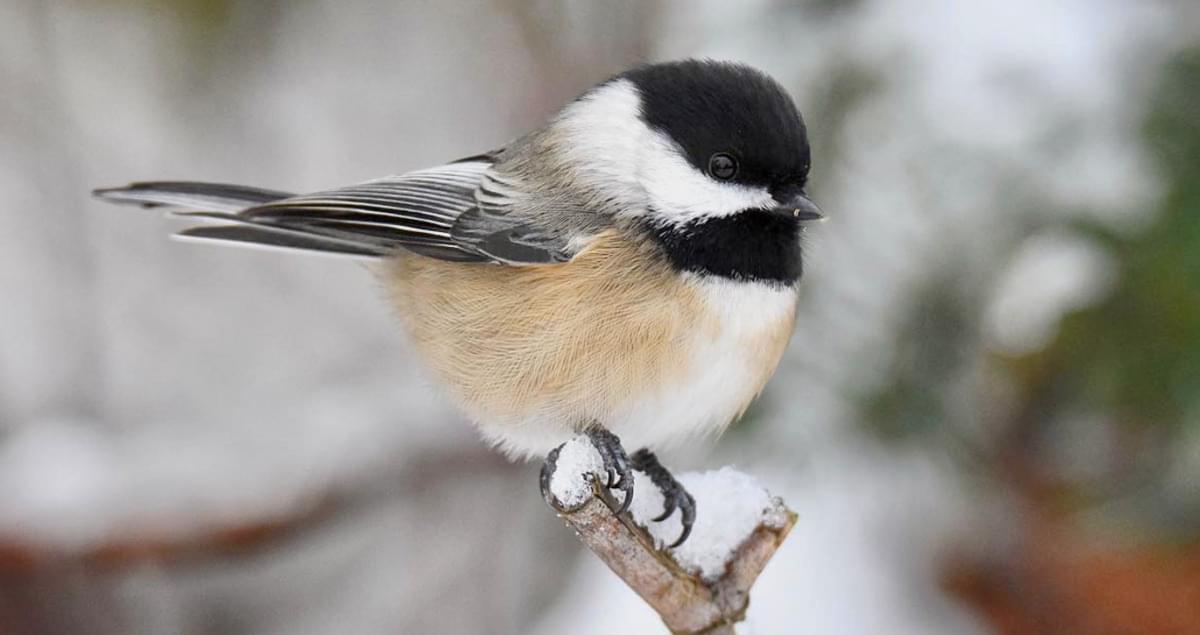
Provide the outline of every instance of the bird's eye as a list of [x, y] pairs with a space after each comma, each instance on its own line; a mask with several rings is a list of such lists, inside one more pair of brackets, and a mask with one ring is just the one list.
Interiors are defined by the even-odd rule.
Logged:
[[716, 178], [723, 180], [728, 180], [732, 178], [737, 174], [738, 168], [738, 164], [735, 158], [729, 154], [725, 153], [716, 153], [710, 157], [708, 168], [709, 174]]

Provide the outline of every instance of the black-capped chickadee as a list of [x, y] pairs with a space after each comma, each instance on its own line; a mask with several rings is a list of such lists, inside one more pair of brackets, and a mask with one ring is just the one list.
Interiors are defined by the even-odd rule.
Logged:
[[604, 81], [569, 104], [545, 125], [502, 148], [432, 168], [303, 196], [250, 187], [190, 182], [146, 182], [94, 192], [104, 200], [166, 208], [193, 219], [217, 222], [180, 231], [182, 237], [379, 258], [379, 272], [418, 352], [488, 439], [512, 455], [546, 455], [552, 471], [556, 447], [578, 432], [588, 432], [609, 470], [608, 486], [624, 491], [624, 507], [633, 498], [631, 467], [648, 473], [667, 499], [662, 518], [681, 509], [685, 539], [695, 516], [694, 502], [646, 448], [627, 458], [618, 437], [635, 447], [655, 447], [684, 435], [719, 432], [743, 412], [774, 372], [792, 332], [800, 276], [802, 223], [822, 216], [805, 194], [811, 154], [802, 118], [785, 90], [765, 74], [739, 64], [693, 60], [641, 66]]

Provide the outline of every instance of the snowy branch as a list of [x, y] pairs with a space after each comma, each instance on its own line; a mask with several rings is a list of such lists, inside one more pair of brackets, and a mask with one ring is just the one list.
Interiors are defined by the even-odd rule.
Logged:
[[619, 505], [594, 471], [575, 475], [555, 475], [577, 480], [585, 489], [569, 508], [551, 505], [592, 551], [659, 614], [673, 634], [733, 634], [735, 624], [744, 618], [752, 585], [794, 525], [797, 517], [777, 498], [773, 498], [752, 478], [727, 467], [713, 472], [680, 475], [680, 479], [697, 499], [698, 515], [692, 536], [682, 546], [665, 552], [660, 546], [678, 534], [678, 522], [653, 523], [646, 521], [660, 510], [661, 498], [647, 477], [636, 472], [634, 505], [630, 511], [616, 516]]

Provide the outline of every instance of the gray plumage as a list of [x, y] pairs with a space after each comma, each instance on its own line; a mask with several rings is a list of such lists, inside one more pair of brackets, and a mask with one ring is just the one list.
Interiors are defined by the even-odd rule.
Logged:
[[506, 148], [439, 166], [335, 189], [302, 195], [230, 185], [189, 182], [147, 182], [93, 192], [107, 201], [170, 209], [175, 215], [229, 224], [186, 229], [178, 234], [186, 238], [219, 240], [378, 258], [402, 248], [443, 260], [516, 264], [541, 264], [568, 261], [590, 237], [611, 225], [615, 210], [580, 186], [576, 175], [548, 138], [556, 132], [552, 125], [524, 136]]

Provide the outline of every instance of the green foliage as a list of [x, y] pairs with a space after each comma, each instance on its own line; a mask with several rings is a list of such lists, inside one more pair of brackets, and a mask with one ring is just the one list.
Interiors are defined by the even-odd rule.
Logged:
[[1165, 192], [1151, 226], [1134, 236], [1121, 236], [1089, 228], [1110, 249], [1119, 265], [1119, 279], [1113, 293], [1100, 304], [1066, 317], [1056, 340], [1045, 350], [1017, 363], [1027, 381], [1035, 383], [1055, 382], [1070, 397], [1116, 415], [1121, 423], [1137, 426], [1161, 426], [1200, 425], [1200, 49], [1193, 49], [1170, 62], [1154, 95], [1144, 130], [1146, 146], [1164, 179]]
[[220, 28], [231, 17], [237, 0], [108, 0], [115, 5], [126, 5], [146, 11], [159, 11], [170, 12], [175, 18], [200, 30]]
[[[1022, 357], [992, 359], [1014, 384], [1016, 401], [987, 433], [989, 447], [970, 455], [971, 464], [1004, 470], [995, 460], [1014, 459], [1044, 482], [1055, 484], [1061, 505], [1102, 526], [1170, 540], [1192, 541], [1200, 532], [1200, 460], [1200, 276], [1200, 47], [1178, 55], [1166, 65], [1148, 103], [1143, 128], [1144, 150], [1153, 161], [1163, 190], [1146, 227], [1124, 234], [1096, 225], [1076, 225], [1075, 230], [1089, 235], [1110, 254], [1117, 267], [1117, 278], [1109, 295], [1095, 305], [1065, 316], [1053, 341], [1042, 350]], [[980, 353], [978, 304], [983, 300], [944, 280], [916, 294], [908, 324], [901, 330], [887, 384], [864, 399], [861, 418], [883, 437], [916, 439], [973, 448], [972, 421], [995, 413], [965, 411], [958, 402], [964, 393], [952, 391], [955, 379]], [[1081, 413], [1088, 428], [1072, 432], [1070, 425]]]

